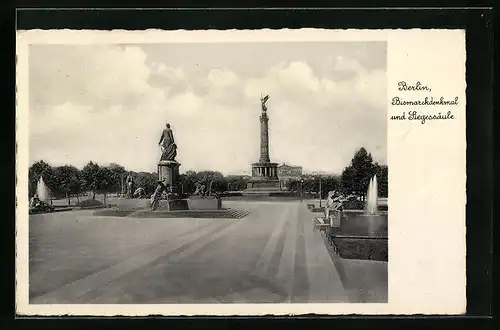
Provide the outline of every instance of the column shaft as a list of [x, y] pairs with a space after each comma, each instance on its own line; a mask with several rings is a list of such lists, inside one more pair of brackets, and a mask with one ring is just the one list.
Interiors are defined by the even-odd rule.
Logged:
[[261, 118], [260, 116], [261, 128], [261, 145], [260, 162], [268, 162], [270, 161], [269, 156], [269, 149], [268, 128], [268, 118], [266, 113], [262, 113]]

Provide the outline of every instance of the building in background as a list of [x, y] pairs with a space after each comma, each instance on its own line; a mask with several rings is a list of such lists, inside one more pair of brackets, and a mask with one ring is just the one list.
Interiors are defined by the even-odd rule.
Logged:
[[278, 166], [278, 177], [280, 185], [280, 189], [283, 190], [288, 190], [289, 188], [289, 182], [293, 180], [300, 180], [302, 176], [302, 167], [298, 166], [293, 166], [285, 164], [281, 164], [283, 165]]

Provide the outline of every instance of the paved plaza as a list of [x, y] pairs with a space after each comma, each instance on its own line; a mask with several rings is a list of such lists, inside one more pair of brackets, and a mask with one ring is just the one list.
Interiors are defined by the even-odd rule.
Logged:
[[223, 201], [223, 207], [249, 210], [249, 216], [239, 219], [175, 218], [138, 218], [94, 216], [91, 210], [30, 215], [30, 303], [76, 303], [113, 304], [134, 303], [298, 303], [387, 302], [387, 262], [352, 260], [341, 260], [329, 252], [320, 233], [314, 230], [311, 221], [313, 214], [305, 208], [307, 201], [269, 202]]

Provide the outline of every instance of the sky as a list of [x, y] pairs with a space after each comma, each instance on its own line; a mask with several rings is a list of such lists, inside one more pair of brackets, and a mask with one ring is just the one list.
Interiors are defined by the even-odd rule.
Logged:
[[161, 152], [158, 145], [162, 130], [167, 122], [171, 124], [178, 147], [177, 159], [181, 164], [181, 171], [217, 170], [225, 174], [250, 174], [251, 163], [258, 161], [260, 150], [260, 96], [270, 94], [268, 103], [270, 156], [272, 162], [301, 166], [307, 172], [315, 171], [339, 173], [348, 165], [355, 151], [362, 146], [372, 153], [374, 160], [385, 164], [387, 156], [387, 107], [386, 42], [277, 42], [243, 43], [192, 43], [80, 45], [31, 45], [29, 55], [29, 149], [30, 163], [43, 160], [55, 166], [69, 164], [82, 168], [89, 160], [104, 165], [115, 162], [135, 171], [155, 172]]

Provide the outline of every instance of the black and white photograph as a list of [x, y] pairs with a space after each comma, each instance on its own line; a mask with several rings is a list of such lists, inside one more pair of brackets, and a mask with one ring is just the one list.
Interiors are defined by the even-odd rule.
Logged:
[[[26, 97], [24, 102], [26, 179], [24, 184], [26, 242], [25, 267], [27, 305], [100, 305], [197, 305], [266, 304], [270, 306], [302, 304], [389, 304], [389, 273], [391, 241], [389, 181], [388, 123], [394, 124], [399, 118], [389, 118], [388, 107], [395, 102], [388, 90], [388, 41], [358, 38], [337, 40], [217, 41], [198, 40], [139, 42], [32, 42], [25, 49], [25, 78]], [[424, 127], [417, 120], [413, 127]]]
[[32, 45], [30, 49], [30, 153], [29, 183], [30, 207], [30, 300], [34, 303], [208, 303], [387, 302], [387, 253], [386, 42], [291, 43], [197, 44]]

